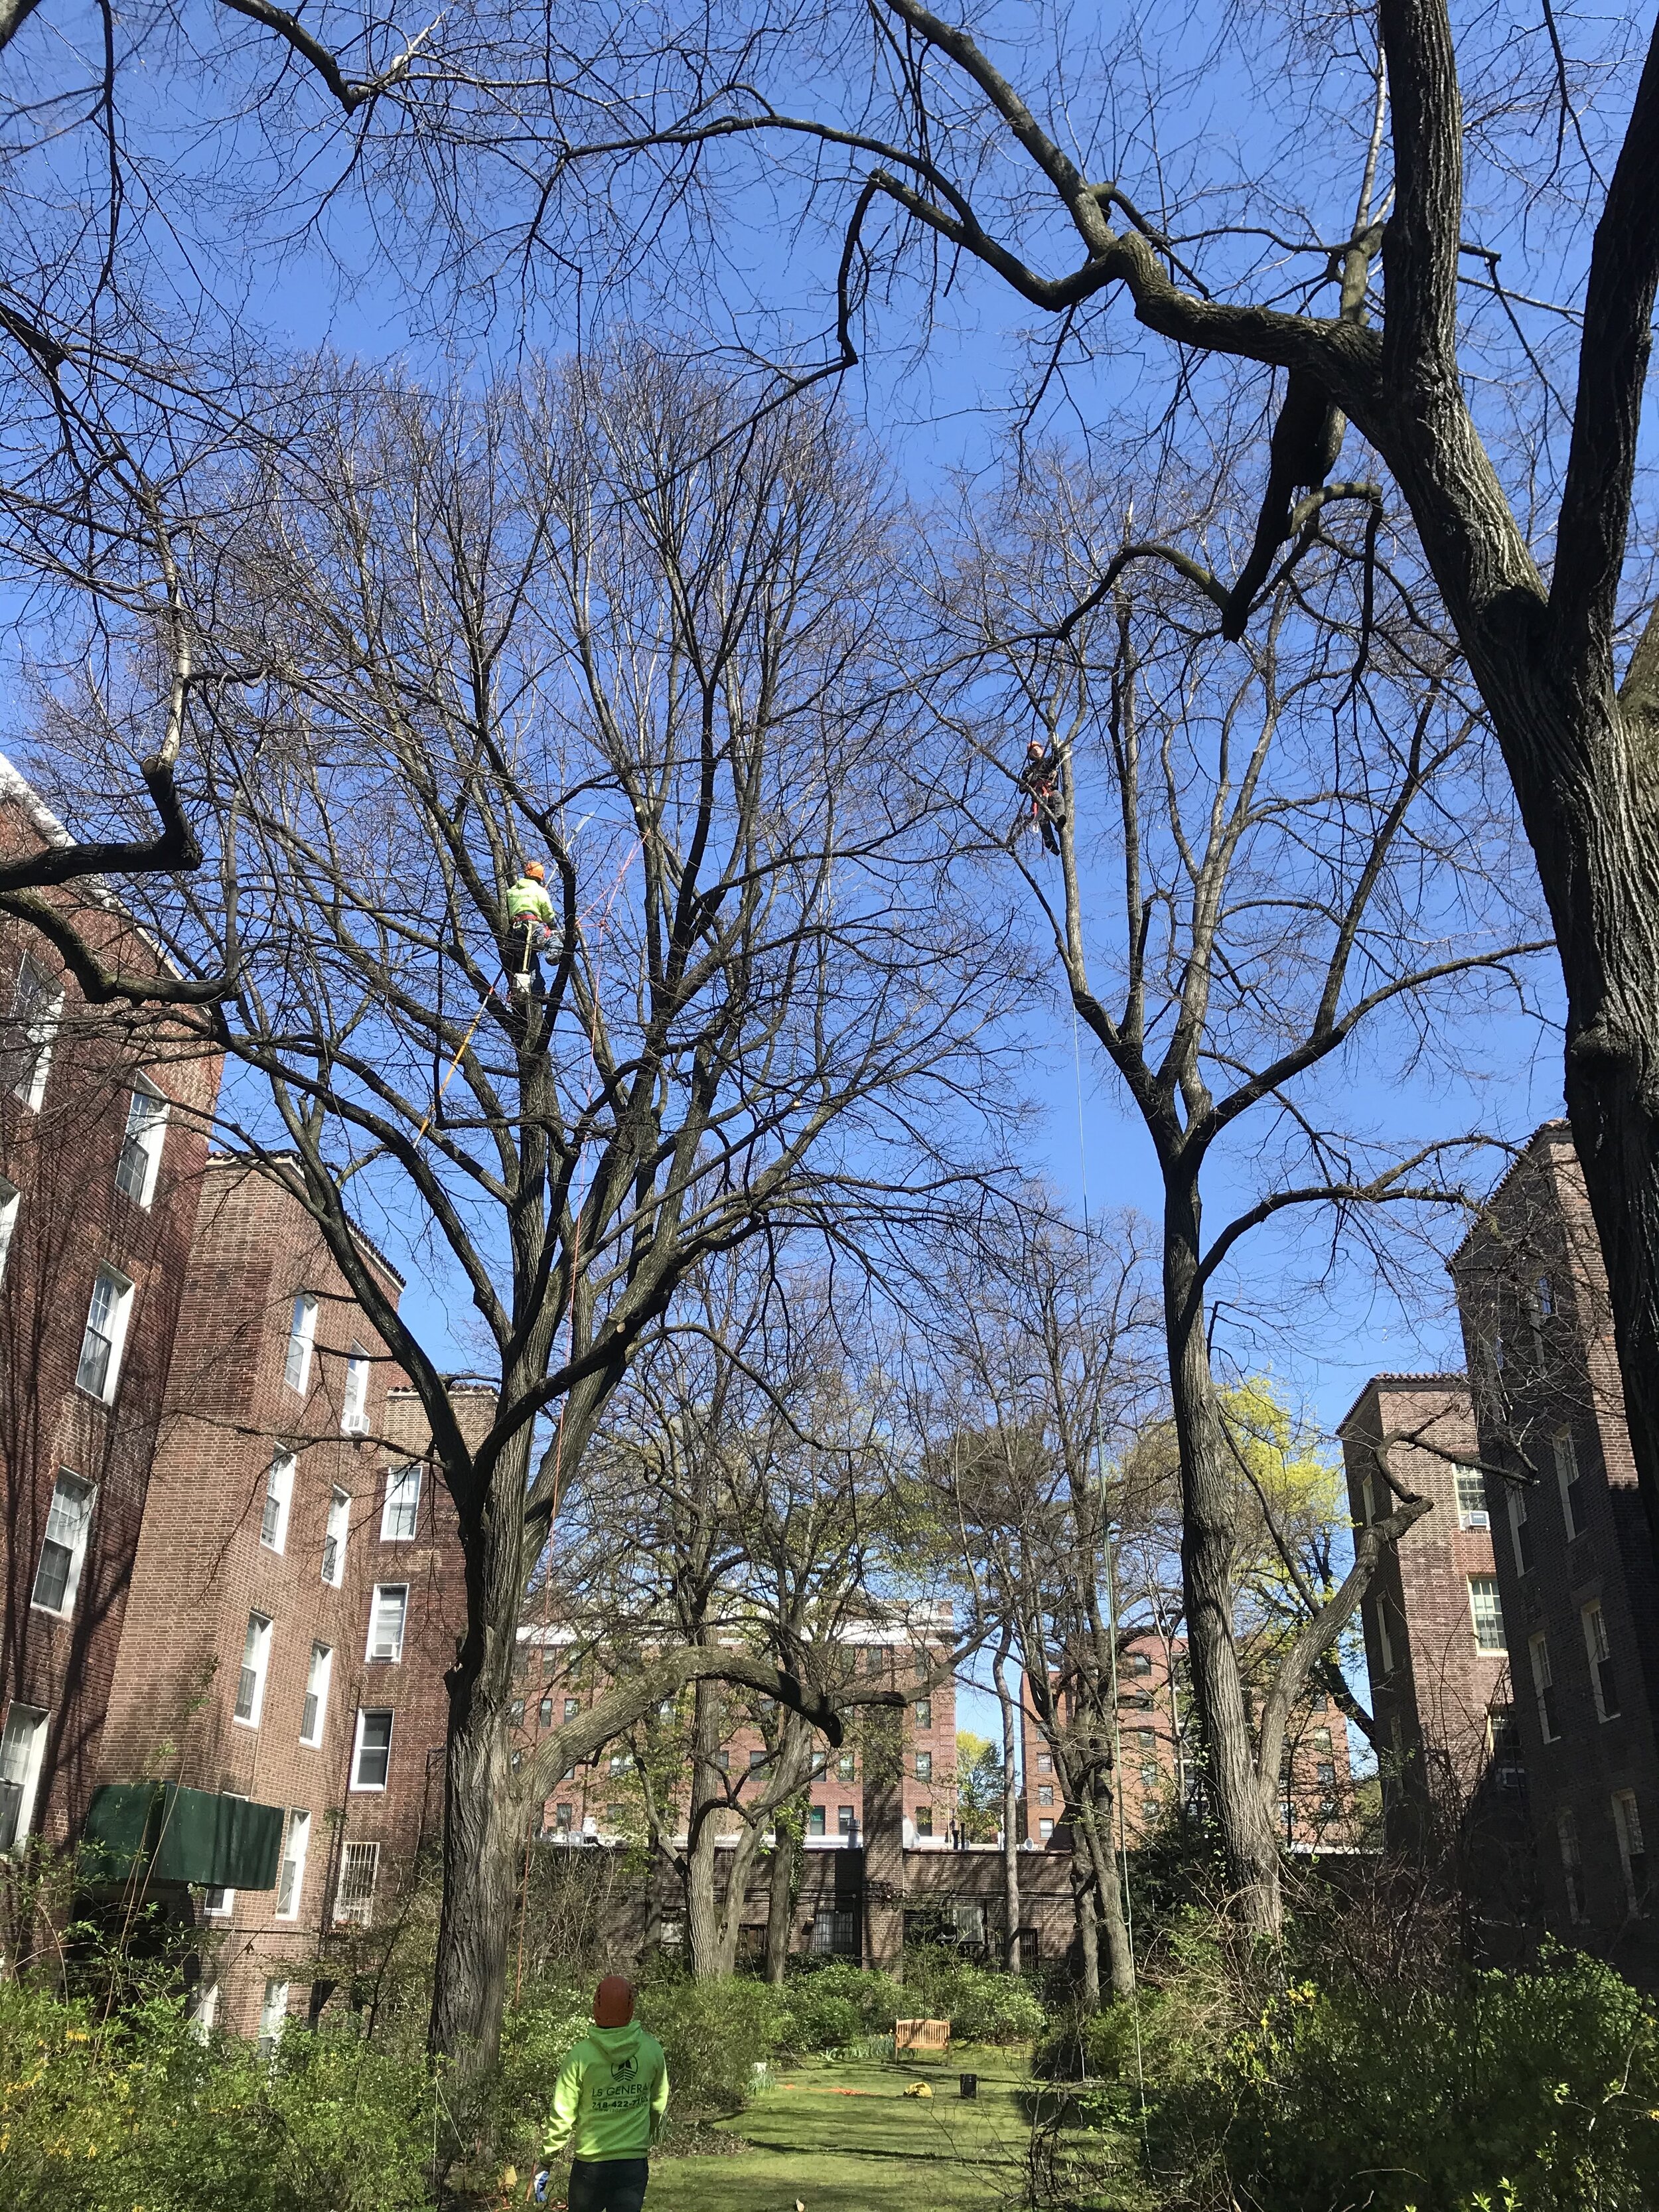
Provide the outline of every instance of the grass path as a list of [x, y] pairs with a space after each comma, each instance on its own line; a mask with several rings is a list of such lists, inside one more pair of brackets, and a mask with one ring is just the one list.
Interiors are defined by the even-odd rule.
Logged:
[[[790, 2069], [726, 2129], [751, 2147], [735, 2154], [654, 2160], [647, 2212], [792, 2212], [798, 2201], [810, 2212], [988, 2212], [1018, 2203], [1028, 2131], [1027, 2105], [1031, 2086], [1023, 2051], [963, 2049], [945, 2063], [809, 2063]], [[958, 2096], [958, 2074], [965, 2070], [979, 2074], [979, 2096], [970, 2102]], [[912, 2081], [927, 2081], [935, 2091], [932, 2099], [910, 2099], [902, 2093]]]

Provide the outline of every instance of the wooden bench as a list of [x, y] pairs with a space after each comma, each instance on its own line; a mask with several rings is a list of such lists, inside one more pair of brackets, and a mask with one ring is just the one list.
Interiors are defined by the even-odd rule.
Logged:
[[906, 2053], [944, 2056], [948, 2053], [951, 2038], [950, 2020], [911, 2019], [896, 2021], [894, 2035], [895, 2057]]

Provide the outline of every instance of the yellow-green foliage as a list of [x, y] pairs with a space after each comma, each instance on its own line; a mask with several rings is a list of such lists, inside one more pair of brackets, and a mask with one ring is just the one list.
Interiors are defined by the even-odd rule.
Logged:
[[434, 2142], [432, 2086], [421, 2068], [386, 2056], [347, 2030], [317, 2035], [291, 2031], [274, 2059], [226, 2038], [198, 2042], [176, 1999], [155, 1996], [104, 2024], [88, 2004], [63, 2002], [15, 1983], [0, 1984], [0, 2206], [9, 2212], [400, 2212], [430, 2203], [425, 2172]]

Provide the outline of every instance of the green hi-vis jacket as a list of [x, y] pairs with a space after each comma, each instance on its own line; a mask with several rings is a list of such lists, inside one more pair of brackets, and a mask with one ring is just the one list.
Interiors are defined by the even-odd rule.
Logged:
[[509, 921], [516, 921], [527, 915], [550, 926], [556, 922], [555, 911], [544, 885], [532, 878], [521, 876], [509, 886], [507, 895], [507, 909]]
[[616, 2029], [592, 2026], [568, 2054], [556, 2079], [545, 2145], [548, 2157], [556, 2156], [568, 2146], [576, 2158], [595, 2162], [644, 2157], [658, 2133], [670, 2097], [665, 2057], [661, 2045], [635, 2022]]

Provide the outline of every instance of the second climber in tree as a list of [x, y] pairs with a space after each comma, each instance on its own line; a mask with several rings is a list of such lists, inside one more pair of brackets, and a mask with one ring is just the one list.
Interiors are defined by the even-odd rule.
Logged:
[[1030, 796], [1031, 821], [1040, 832], [1045, 850], [1058, 856], [1061, 850], [1060, 830], [1062, 818], [1057, 761], [1039, 738], [1032, 738], [1028, 744], [1025, 759], [1018, 781], [1020, 788]]

